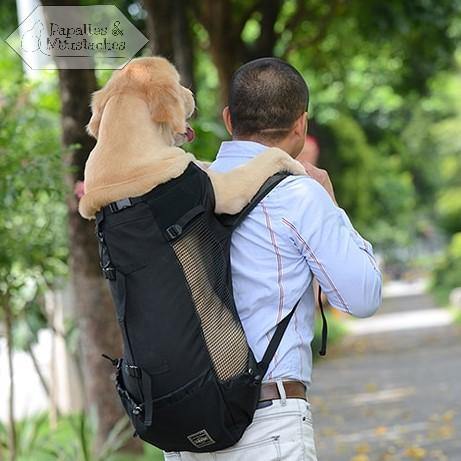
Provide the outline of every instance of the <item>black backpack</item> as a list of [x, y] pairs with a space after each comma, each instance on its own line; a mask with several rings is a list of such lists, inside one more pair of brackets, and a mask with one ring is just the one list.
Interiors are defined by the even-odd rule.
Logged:
[[[113, 202], [98, 213], [96, 217], [102, 271], [109, 282], [123, 338], [125, 356], [117, 360], [110, 359], [116, 367], [116, 387], [122, 403], [141, 439], [166, 451], [212, 452], [235, 445], [251, 422], [258, 402], [261, 382], [298, 303], [278, 325], [262, 360], [258, 363], [249, 347], [234, 304], [230, 263], [230, 245], [232, 232], [266, 194], [288, 175], [279, 173], [269, 179], [243, 211], [236, 215], [215, 215], [214, 192], [208, 175], [192, 162], [181, 176], [155, 188], [143, 196]], [[326, 324], [324, 324], [324, 342], [326, 338]]]

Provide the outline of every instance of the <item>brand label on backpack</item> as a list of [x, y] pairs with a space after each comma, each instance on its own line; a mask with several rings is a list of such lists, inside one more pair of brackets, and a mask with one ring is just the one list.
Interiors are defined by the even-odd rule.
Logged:
[[193, 434], [186, 436], [189, 440], [195, 447], [200, 448], [210, 445], [215, 443], [215, 442], [204, 428], [201, 430]]

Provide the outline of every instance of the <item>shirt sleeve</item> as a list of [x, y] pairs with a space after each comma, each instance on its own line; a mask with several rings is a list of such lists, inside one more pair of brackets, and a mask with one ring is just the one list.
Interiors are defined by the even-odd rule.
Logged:
[[382, 277], [375, 260], [372, 245], [361, 236], [353, 227], [345, 211], [335, 205], [331, 198], [322, 186], [312, 178], [296, 177], [286, 185], [288, 190], [283, 191], [283, 199], [285, 203], [282, 223], [288, 230], [291, 239], [306, 261], [332, 306], [357, 317], [367, 317], [373, 315], [379, 307], [382, 301], [381, 293]]

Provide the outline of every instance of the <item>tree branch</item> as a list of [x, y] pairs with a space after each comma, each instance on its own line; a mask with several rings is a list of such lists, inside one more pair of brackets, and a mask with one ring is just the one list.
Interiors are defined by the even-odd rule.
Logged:
[[273, 54], [273, 50], [277, 39], [277, 35], [274, 29], [275, 24], [278, 18], [283, 2], [280, 0], [262, 0], [262, 5], [261, 34], [250, 51], [248, 58], [252, 59], [264, 56], [269, 56]]
[[[318, 20], [319, 27], [317, 33], [313, 37], [307, 38], [304, 40], [297, 41], [293, 41], [286, 49], [283, 55], [285, 57], [292, 51], [297, 48], [302, 47], [309, 47], [313, 46], [317, 44], [324, 39], [327, 33], [332, 20], [336, 15], [342, 0], [334, 0], [331, 5], [329, 10], [323, 17]], [[302, 22], [299, 19], [298, 23]]]
[[285, 29], [292, 30], [296, 29], [301, 23], [305, 19], [310, 16], [309, 11], [307, 8], [306, 1], [304, 0], [298, 0], [296, 9], [292, 16], [289, 19], [285, 25]]
[[246, 24], [253, 14], [257, 12], [263, 5], [265, 1], [266, 0], [256, 0], [243, 14], [239, 22], [239, 24], [238, 28], [241, 34]]

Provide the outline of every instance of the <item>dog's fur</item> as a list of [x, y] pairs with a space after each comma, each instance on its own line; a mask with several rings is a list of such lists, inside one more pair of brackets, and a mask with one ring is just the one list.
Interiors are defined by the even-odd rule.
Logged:
[[[191, 161], [196, 162], [195, 156], [175, 146], [185, 141], [187, 129], [186, 121], [194, 111], [195, 106], [192, 93], [180, 85], [177, 70], [164, 58], [154, 57], [134, 59], [122, 69], [115, 71], [107, 84], [92, 96], [92, 115], [87, 131], [98, 140], [86, 163], [84, 184], [85, 192], [80, 201], [79, 212], [84, 217], [90, 219], [104, 206], [114, 201], [129, 197], [140, 196], [157, 186], [181, 175]], [[237, 213], [249, 202], [267, 178], [279, 171], [283, 170], [296, 174], [305, 174], [304, 167], [280, 149], [271, 148], [246, 164], [227, 173], [207, 171], [215, 192], [217, 213]]]

